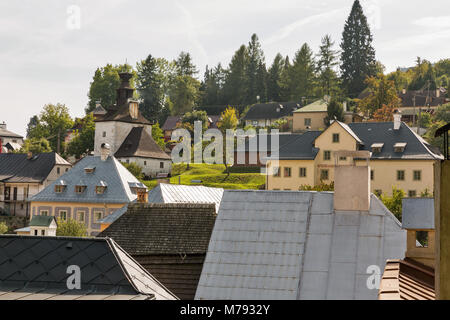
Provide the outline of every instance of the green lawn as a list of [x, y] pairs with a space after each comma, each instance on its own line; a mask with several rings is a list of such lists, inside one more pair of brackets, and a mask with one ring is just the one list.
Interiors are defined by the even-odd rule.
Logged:
[[[254, 172], [231, 173], [227, 175], [224, 165], [192, 164], [191, 164], [188, 170], [186, 164], [174, 164], [172, 170], [172, 176], [169, 181], [173, 184], [178, 184], [180, 180], [182, 185], [201, 185], [211, 187], [218, 187], [226, 189], [262, 189], [265, 182], [265, 176], [252, 170], [247, 170]], [[144, 182], [150, 190], [157, 185], [157, 180], [149, 180]], [[192, 183], [191, 180], [201, 180], [203, 183]]]

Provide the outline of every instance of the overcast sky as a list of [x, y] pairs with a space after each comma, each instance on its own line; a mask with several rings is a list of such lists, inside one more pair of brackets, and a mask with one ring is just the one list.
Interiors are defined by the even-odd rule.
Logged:
[[[64, 103], [70, 108], [72, 116], [82, 116], [87, 102], [87, 92], [95, 69], [108, 63], [117, 64], [127, 62], [133, 65], [150, 53], [154, 56], [173, 59], [183, 50], [191, 53], [202, 77], [205, 65], [215, 65], [219, 62], [227, 66], [233, 53], [243, 43], [247, 44], [253, 32], [259, 36], [266, 58], [266, 62], [269, 66], [277, 52], [292, 57], [305, 41], [317, 52], [321, 37], [329, 33], [339, 46], [344, 23], [350, 11], [353, 0], [275, 0], [256, 1], [242, 0], [176, 0], [154, 1], [130, 0], [40, 0], [0, 1], [0, 121], [6, 121], [9, 129], [24, 135], [30, 116], [39, 113], [45, 103]], [[376, 58], [386, 66], [387, 71], [395, 70], [397, 66], [412, 66], [417, 56], [434, 62], [443, 58], [450, 58], [450, 2], [446, 0], [419, 1], [361, 0], [363, 8], [371, 24], [376, 52]], [[79, 29], [77, 22], [78, 8], [80, 12]]]

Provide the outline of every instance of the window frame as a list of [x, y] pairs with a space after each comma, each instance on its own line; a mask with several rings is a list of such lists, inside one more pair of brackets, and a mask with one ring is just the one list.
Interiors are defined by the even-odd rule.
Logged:
[[[333, 133], [332, 136], [332, 143], [339, 143], [340, 141], [340, 134], [338, 133]], [[338, 137], [337, 138], [337, 139], [334, 138]]]
[[[67, 210], [59, 210], [58, 213], [58, 218], [64, 221], [67, 221], [67, 212], [68, 214]], [[63, 220], [61, 216], [63, 212], [64, 214], [65, 212], [65, 216]]]
[[[283, 176], [286, 177], [292, 177], [292, 168], [290, 167], [284, 167], [283, 170]], [[288, 174], [288, 175], [286, 174], [287, 172]]]
[[[299, 177], [302, 178], [303, 178], [307, 177], [307, 168], [305, 167], [300, 167], [299, 170]], [[302, 176], [302, 172], [304, 173]]]
[[[321, 169], [320, 172], [320, 179], [321, 181], [325, 181], [329, 180], [329, 170], [327, 169]], [[326, 172], [326, 178], [323, 177], [325, 172]]]
[[397, 181], [405, 181], [405, 170], [397, 170]]
[[323, 156], [323, 160], [326, 161], [330, 161], [331, 159], [331, 151], [329, 150], [324, 150]]
[[[421, 177], [422, 170], [413, 170], [413, 181], [420, 181], [422, 180]], [[415, 175], [418, 174], [418, 177]]]

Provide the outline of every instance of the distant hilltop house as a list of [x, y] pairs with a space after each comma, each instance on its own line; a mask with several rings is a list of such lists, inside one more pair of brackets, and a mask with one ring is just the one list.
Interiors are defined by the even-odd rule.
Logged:
[[30, 222], [28, 227], [26, 227], [14, 230], [17, 235], [22, 235], [43, 236], [56, 236], [56, 232], [57, 226], [56, 220], [54, 216], [33, 216]]
[[63, 220], [74, 219], [85, 224], [89, 235], [97, 235], [101, 230], [100, 220], [129, 203], [135, 201], [146, 200], [147, 188], [115, 158], [109, 155], [109, 149], [104, 146], [101, 156], [87, 156], [74, 165], [74, 167], [40, 192], [31, 198], [31, 216], [54, 216]]
[[55, 181], [73, 166], [55, 152], [49, 153], [33, 154], [24, 154], [12, 153], [0, 154], [0, 210], [6, 211], [7, 214], [20, 216], [29, 217], [31, 213], [30, 204], [30, 198], [38, 193]]
[[[170, 140], [171, 140], [172, 133], [177, 127], [181, 125], [181, 122], [182, 116], [169, 116], [166, 120], [161, 128], [163, 131], [164, 135], [164, 139], [166, 142]], [[208, 128], [217, 128], [217, 125], [220, 120], [221, 115], [208, 115]]]
[[[279, 191], [225, 190], [215, 223], [195, 296], [198, 300], [245, 300], [370, 299], [377, 300], [378, 288], [371, 279], [375, 272], [382, 272], [387, 259], [404, 259], [406, 247], [406, 233], [397, 219], [370, 190], [369, 167], [367, 163], [360, 166], [336, 166], [338, 178], [334, 192], [293, 191], [289, 192]], [[366, 151], [358, 151], [350, 155], [367, 159], [370, 153]]]
[[366, 150], [371, 152], [370, 163], [371, 169], [370, 173], [372, 192], [379, 194], [384, 193], [391, 194], [393, 186], [403, 189], [409, 197], [418, 196], [427, 189], [430, 193], [434, 187], [433, 165], [444, 158], [437, 149], [430, 145], [413, 131], [404, 123], [400, 121], [400, 114], [394, 114], [394, 122], [366, 122], [346, 124], [335, 120], [325, 131], [309, 131], [286, 144], [280, 146], [278, 158], [274, 159], [268, 158], [266, 166], [267, 177], [266, 182], [266, 190], [299, 190], [303, 185], [314, 186], [322, 183], [329, 184], [335, 180], [334, 172], [336, 161], [349, 164], [349, 159], [343, 155], [338, 157], [334, 154], [339, 151], [351, 151]]
[[[305, 106], [293, 112], [293, 123], [292, 132], [299, 132], [324, 130], [327, 126], [326, 119], [328, 115], [327, 111], [328, 107], [328, 99], [327, 97], [317, 100], [312, 103]], [[344, 122], [347, 123], [358, 122], [362, 122], [363, 117], [357, 113], [348, 110], [346, 101], [343, 105], [344, 111]]]
[[301, 107], [300, 103], [296, 102], [270, 102], [268, 103], [259, 103], [252, 105], [245, 115], [241, 121], [244, 121], [245, 126], [262, 127], [268, 127], [274, 124], [275, 121], [282, 119], [286, 119], [290, 128], [292, 128], [292, 113]]
[[20, 135], [7, 130], [7, 125], [4, 121], [3, 123], [0, 123], [0, 153], [6, 153], [16, 151], [20, 149], [23, 144], [23, 136]]
[[132, 76], [130, 73], [120, 73], [121, 84], [117, 91], [117, 99], [116, 104], [105, 109], [101, 106], [97, 106], [93, 113], [95, 121], [95, 132], [94, 155], [99, 156], [101, 152], [101, 146], [106, 143], [110, 146], [112, 154], [119, 160], [127, 163], [134, 162], [142, 167], [142, 172], [147, 176], [154, 177], [160, 174], [170, 174], [172, 162], [170, 156], [161, 149], [152, 138], [152, 130], [151, 123], [139, 112], [139, 105], [137, 101], [132, 100], [134, 90], [130, 85], [129, 81]]

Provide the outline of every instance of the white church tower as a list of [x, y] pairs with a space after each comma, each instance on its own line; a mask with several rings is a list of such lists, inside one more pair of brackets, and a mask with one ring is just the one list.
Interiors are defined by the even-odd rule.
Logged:
[[120, 87], [117, 90], [117, 97], [116, 104], [105, 109], [101, 106], [97, 106], [93, 113], [95, 121], [95, 131], [94, 156], [101, 156], [101, 144], [108, 143], [111, 149], [111, 154], [121, 161], [126, 162], [135, 162], [143, 168], [143, 173], [147, 176], [154, 177], [158, 174], [170, 174], [171, 168], [171, 161], [170, 156], [163, 151], [152, 138], [152, 132], [151, 123], [140, 113], [138, 102], [132, 99], [134, 90], [130, 85], [130, 80], [133, 74], [124, 72], [119, 74], [121, 81]]

